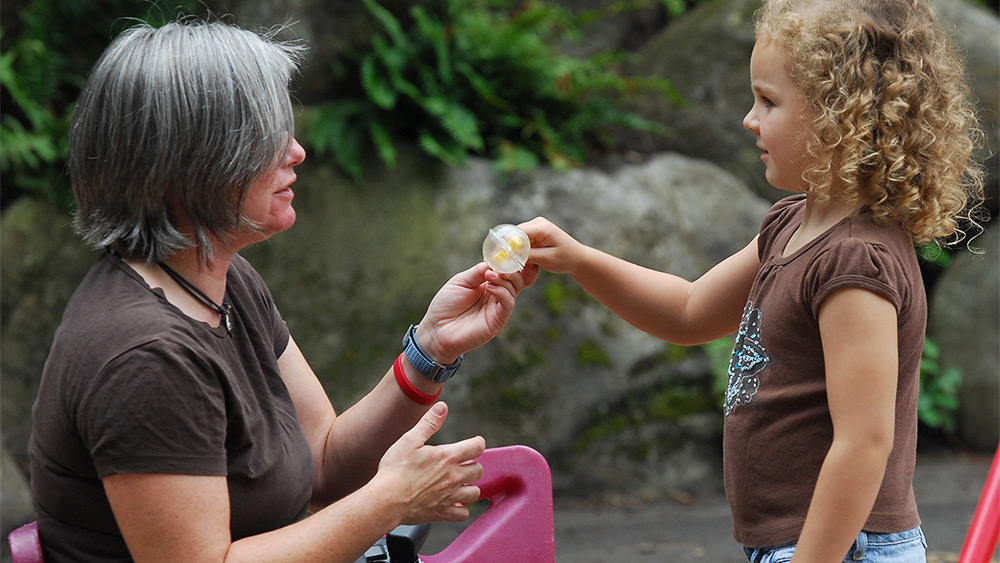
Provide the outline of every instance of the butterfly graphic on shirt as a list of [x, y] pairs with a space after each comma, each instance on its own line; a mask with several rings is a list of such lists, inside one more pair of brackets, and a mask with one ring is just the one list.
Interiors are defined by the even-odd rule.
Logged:
[[759, 309], [753, 307], [752, 302], [748, 301], [745, 307], [735, 342], [728, 371], [728, 381], [725, 402], [725, 415], [729, 416], [736, 407], [750, 403], [757, 392], [760, 381], [758, 375], [767, 365], [769, 358], [764, 347], [760, 342], [761, 332], [761, 313]]

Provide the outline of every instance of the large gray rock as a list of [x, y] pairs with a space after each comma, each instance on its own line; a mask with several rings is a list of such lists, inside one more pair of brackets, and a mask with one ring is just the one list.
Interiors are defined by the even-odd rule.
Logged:
[[995, 12], [963, 0], [932, 0], [943, 22], [951, 27], [953, 38], [966, 55], [967, 78], [980, 111], [979, 117], [985, 136], [983, 144], [977, 154], [977, 159], [985, 164], [988, 175], [986, 188], [987, 198], [986, 205], [995, 216], [1000, 208], [1000, 119], [1000, 19]]
[[3, 444], [14, 459], [23, 460], [26, 456], [26, 446], [31, 426], [31, 409], [44, 363], [55, 331], [70, 296], [92, 263], [94, 256], [72, 232], [69, 215], [43, 201], [28, 197], [20, 199], [4, 211], [0, 231], [0, 286], [4, 287], [0, 299], [0, 366], [0, 424]]
[[959, 367], [962, 372], [962, 383], [959, 391], [958, 434], [969, 446], [988, 452], [994, 451], [1000, 439], [1000, 229], [993, 228], [974, 242], [974, 246], [980, 247], [984, 253], [980, 255], [966, 253], [958, 256], [942, 275], [933, 295], [929, 320], [928, 334], [941, 347], [941, 364]]
[[[17, 527], [36, 519], [36, 513], [33, 505], [30, 488], [23, 471], [4, 447], [0, 446], [0, 497], [3, 503], [3, 510], [0, 514], [0, 538], [4, 538]], [[6, 540], [3, 545], [6, 549]]]
[[[767, 184], [752, 135], [743, 128], [742, 119], [753, 103], [749, 87], [749, 58], [753, 45], [753, 13], [760, 4], [759, 0], [708, 0], [669, 26], [641, 50], [630, 70], [635, 74], [661, 76], [670, 79], [690, 104], [682, 107], [671, 105], [657, 95], [644, 95], [634, 105], [639, 114], [670, 128], [670, 133], [663, 137], [624, 133], [620, 136], [627, 145], [641, 152], [673, 151], [714, 162], [749, 184], [758, 194], [772, 201], [784, 195]], [[969, 80], [980, 109], [986, 140], [977, 158], [985, 163], [990, 175], [987, 187], [989, 207], [996, 214], [1000, 179], [1000, 61], [1000, 20], [995, 13], [964, 0], [932, 0], [945, 25], [951, 27], [956, 42], [966, 55]]]
[[755, 192], [768, 199], [775, 200], [783, 195], [766, 182], [762, 163], [752, 135], [742, 127], [742, 120], [754, 101], [749, 86], [749, 60], [753, 45], [753, 14], [760, 4], [759, 0], [709, 0], [693, 9], [683, 18], [675, 22], [643, 48], [630, 70], [636, 74], [659, 76], [669, 79], [689, 103], [681, 107], [670, 104], [657, 95], [645, 94], [635, 103], [636, 110], [642, 115], [669, 128], [670, 132], [666, 136], [625, 135], [627, 144], [642, 152], [671, 151], [711, 161], [734, 174], [753, 188]]

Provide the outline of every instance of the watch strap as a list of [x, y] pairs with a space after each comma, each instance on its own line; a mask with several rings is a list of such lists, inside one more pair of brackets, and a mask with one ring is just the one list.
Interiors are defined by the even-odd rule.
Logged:
[[403, 353], [414, 367], [427, 379], [433, 382], [442, 383], [452, 378], [461, 365], [464, 355], [460, 355], [453, 364], [441, 364], [433, 360], [421, 349], [417, 343], [415, 335], [416, 325], [411, 325], [403, 337]]

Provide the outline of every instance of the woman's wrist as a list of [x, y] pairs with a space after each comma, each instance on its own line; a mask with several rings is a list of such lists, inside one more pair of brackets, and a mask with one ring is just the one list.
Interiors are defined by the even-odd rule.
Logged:
[[447, 365], [454, 363], [462, 353], [454, 354], [450, 354], [441, 349], [439, 340], [436, 337], [436, 332], [431, 328], [426, 328], [427, 323], [421, 322], [416, 328], [414, 334], [417, 345], [424, 354], [430, 359], [438, 364]]
[[383, 472], [376, 472], [375, 476], [355, 493], [359, 498], [364, 498], [369, 505], [377, 507], [377, 522], [376, 529], [384, 530], [383, 535], [403, 524], [403, 512], [406, 507], [399, 497], [399, 486], [391, 482]]

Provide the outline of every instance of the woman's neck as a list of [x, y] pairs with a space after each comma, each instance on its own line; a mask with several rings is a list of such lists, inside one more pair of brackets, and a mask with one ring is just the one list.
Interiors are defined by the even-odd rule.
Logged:
[[[223, 303], [226, 290], [226, 278], [233, 255], [229, 254], [223, 256], [215, 255], [210, 263], [206, 264], [194, 249], [187, 249], [172, 256], [163, 263], [217, 304]], [[151, 288], [160, 288], [168, 301], [190, 317], [214, 326], [219, 326], [221, 318], [218, 312], [201, 302], [187, 290], [165, 270], [156, 263], [148, 263], [142, 256], [124, 260], [128, 265], [140, 275]]]
[[199, 289], [215, 302], [221, 302], [225, 294], [227, 274], [232, 260], [232, 255], [220, 256], [213, 256], [212, 261], [206, 264], [194, 249], [188, 249], [172, 256], [163, 263]]

